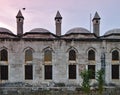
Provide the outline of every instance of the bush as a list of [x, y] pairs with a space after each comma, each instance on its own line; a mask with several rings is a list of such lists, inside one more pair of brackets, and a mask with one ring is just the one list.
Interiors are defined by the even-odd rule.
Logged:
[[90, 80], [91, 74], [91, 70], [86, 70], [82, 72], [80, 73], [82, 74], [80, 74], [83, 80], [82, 85], [82, 90], [85, 92], [83, 93], [89, 94], [90, 92]]

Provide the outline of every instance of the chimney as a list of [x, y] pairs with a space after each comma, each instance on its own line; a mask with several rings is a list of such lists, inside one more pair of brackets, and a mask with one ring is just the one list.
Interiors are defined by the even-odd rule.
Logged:
[[23, 34], [23, 29], [24, 17], [23, 17], [21, 12], [20, 9], [16, 17], [17, 25], [17, 34], [18, 36], [22, 36]]
[[61, 36], [61, 29], [62, 17], [60, 13], [59, 12], [58, 10], [55, 18], [56, 30], [56, 34], [57, 36]]

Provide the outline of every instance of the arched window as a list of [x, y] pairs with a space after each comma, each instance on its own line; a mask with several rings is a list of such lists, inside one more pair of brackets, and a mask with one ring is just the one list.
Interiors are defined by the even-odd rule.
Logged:
[[95, 58], [95, 51], [93, 50], [89, 50], [88, 55], [88, 60], [93, 60], [94, 62]]
[[[52, 59], [52, 50], [48, 49], [46, 51], [45, 49], [44, 56], [44, 63], [45, 61], [44, 70], [44, 76], [45, 80], [52, 79], [52, 63], [51, 65]], [[50, 62], [48, 65], [47, 62]]]
[[116, 50], [115, 49], [112, 53], [112, 60], [117, 60], [115, 61], [119, 60], [119, 52]]
[[25, 51], [25, 61], [32, 61], [33, 60], [33, 56], [32, 51], [33, 50], [29, 49]]
[[69, 60], [71, 61], [75, 61], [76, 59], [76, 52], [74, 50], [70, 50], [69, 53]]
[[45, 62], [52, 61], [52, 51], [50, 50], [46, 50], [44, 53], [44, 60]]
[[4, 49], [0, 51], [0, 61], [8, 61], [8, 54], [7, 50]]

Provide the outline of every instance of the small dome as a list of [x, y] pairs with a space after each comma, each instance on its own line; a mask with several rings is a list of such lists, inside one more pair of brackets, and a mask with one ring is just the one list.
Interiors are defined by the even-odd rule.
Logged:
[[77, 33], [89, 33], [91, 32], [87, 30], [87, 29], [79, 27], [75, 28], [73, 28], [69, 30], [66, 34]]
[[49, 33], [49, 31], [45, 29], [41, 28], [35, 28], [31, 30], [28, 32], [39, 33]]
[[104, 35], [116, 34], [120, 34], [120, 29], [114, 29], [107, 31]]
[[11, 31], [5, 28], [0, 27], [0, 33], [6, 33], [13, 34]]

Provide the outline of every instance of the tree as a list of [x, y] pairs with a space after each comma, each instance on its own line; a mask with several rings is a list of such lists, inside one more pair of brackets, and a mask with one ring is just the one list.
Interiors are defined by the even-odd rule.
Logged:
[[103, 91], [104, 81], [103, 74], [104, 76], [104, 71], [105, 70], [101, 69], [97, 71], [97, 74], [96, 79], [98, 83], [98, 87], [99, 93], [101, 95]]
[[88, 94], [90, 93], [90, 82], [91, 70], [85, 70], [80, 73], [82, 74], [80, 74], [83, 80], [82, 84], [82, 88], [85, 93]]

